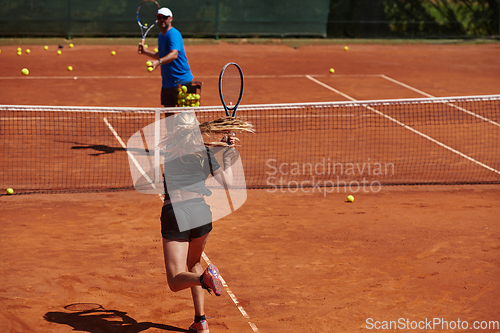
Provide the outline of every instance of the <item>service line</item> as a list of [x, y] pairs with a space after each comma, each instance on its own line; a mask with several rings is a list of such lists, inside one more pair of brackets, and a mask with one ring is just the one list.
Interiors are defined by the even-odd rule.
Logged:
[[[470, 161], [495, 173], [500, 174], [500, 171], [493, 168], [485, 164], [480, 162], [469, 156], [459, 151], [454, 149], [435, 139], [405, 124], [390, 116], [383, 113], [368, 105], [365, 105], [365, 108], [385, 118], [410, 131], [440, 146]], [[350, 96], [345, 94], [334, 88], [316, 79], [315, 79], [308, 75], [307, 78], [312, 81], [352, 101], [358, 101]], [[490, 121], [483, 117], [461, 108], [459, 108], [460, 110], [471, 114], [483, 120]], [[448, 105], [454, 106], [453, 104], [447, 103]], [[428, 95], [428, 94], [422, 92], [423, 94]], [[436, 98], [433, 95], [432, 98]], [[494, 124], [498, 123], [493, 122]]]

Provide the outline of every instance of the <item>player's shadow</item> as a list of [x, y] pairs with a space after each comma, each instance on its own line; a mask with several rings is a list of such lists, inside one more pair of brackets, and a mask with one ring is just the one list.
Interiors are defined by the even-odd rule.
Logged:
[[87, 149], [96, 151], [96, 153], [92, 153], [88, 155], [90, 155], [95, 156], [114, 153], [118, 151], [125, 151], [125, 149], [124, 148], [116, 147], [112, 147], [104, 145], [77, 145], [79, 146], [74, 146], [70, 148], [73, 149]]
[[98, 308], [89, 310], [81, 311], [47, 312], [44, 316], [45, 320], [52, 323], [67, 325], [73, 328], [73, 331], [79, 331], [93, 333], [101, 333], [105, 332], [116, 333], [136, 333], [145, 331], [151, 328], [155, 328], [169, 332], [189, 332], [188, 330], [173, 326], [149, 322], [138, 322], [124, 312], [116, 310], [111, 310], [105, 309], [100, 306]]

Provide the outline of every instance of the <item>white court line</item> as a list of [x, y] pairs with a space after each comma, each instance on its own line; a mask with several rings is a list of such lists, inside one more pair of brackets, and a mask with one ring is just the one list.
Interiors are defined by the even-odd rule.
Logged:
[[[118, 141], [127, 152], [133, 161], [136, 166], [143, 175], [152, 185], [154, 188], [154, 184], [150, 178], [146, 175], [136, 159], [126, 148], [125, 144], [114, 128], [112, 126], [107, 120], [106, 118], [102, 118], [110, 130]], [[220, 274], [219, 276], [223, 286], [228, 294], [245, 319], [250, 319], [247, 313], [244, 309], [239, 303], [236, 297], [233, 292], [229, 288], [229, 287]], [[248, 323], [254, 332], [258, 332], [259, 331], [256, 325], [249, 320]], [[206, 263], [209, 264], [211, 263], [207, 255], [203, 251], [202, 256]], [[163, 196], [159, 195], [160, 198], [163, 202]]]
[[[459, 110], [487, 122], [496, 126], [500, 127], [500, 124], [494, 121], [489, 119], [470, 111], [456, 105], [447, 102], [446, 104]], [[432, 98], [436, 98], [435, 96], [431, 95], [420, 90], [412, 87], [406, 84], [394, 79], [382, 74], [381, 77], [392, 82], [409, 89], [414, 91], [425, 96]]]
[[[368, 109], [374, 112], [414, 133], [456, 154], [491, 171], [500, 175], [500, 171], [497, 170], [491, 167], [476, 160], [471, 157], [460, 152], [425, 134], [421, 132], [416, 130], [409, 126], [371, 107], [367, 105], [363, 105]], [[352, 101], [357, 101], [353, 98], [309, 76], [306, 76], [307, 78], [320, 85], [330, 90], [335, 92]]]
[[154, 189], [156, 189], [156, 187], [154, 183], [141, 167], [139, 163], [133, 155], [127, 148], [125, 144], [121, 138], [116, 131], [108, 121], [105, 117], [103, 120], [113, 134], [120, 144], [123, 147], [134, 164], [141, 173], [146, 180], [151, 184]]
[[316, 79], [315, 79], [309, 75], [306, 75], [306, 78], [336, 93], [352, 101], [356, 101], [357, 100], [347, 95], [332, 87], [331, 87]]
[[[89, 79], [95, 80], [100, 79], [108, 80], [109, 79], [157, 79], [162, 77], [155, 75], [151, 75], [129, 76], [123, 76], [22, 76], [4, 77], [0, 77], [0, 80], [66, 80]], [[309, 75], [303, 74], [291, 74], [285, 75], [277, 74], [275, 75], [245, 75], [245, 78], [250, 79], [284, 78], [302, 78]], [[336, 74], [335, 77], [380, 77], [380, 74]], [[218, 79], [218, 76], [201, 75], [194, 78], [195, 81], [201, 79]], [[323, 77], [328, 76], [321, 74], [315, 74], [310, 76]]]
[[[244, 318], [249, 319], [250, 319], [249, 315], [247, 313], [244, 309], [240, 304], [233, 292], [230, 290], [227, 284], [220, 274], [219, 276], [224, 288], [226, 289], [226, 291]], [[258, 329], [256, 325], [250, 321], [248, 321], [248, 323], [254, 332], [258, 332]], [[207, 255], [203, 252], [202, 255], [203, 258], [208, 265], [212, 264], [211, 263]]]

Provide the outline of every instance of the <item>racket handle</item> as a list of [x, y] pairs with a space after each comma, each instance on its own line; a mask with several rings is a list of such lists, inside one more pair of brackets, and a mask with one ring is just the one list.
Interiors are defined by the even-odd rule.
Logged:
[[139, 46], [138, 47], [138, 53], [140, 54], [144, 53], [143, 52], [144, 47], [145, 39], [141, 39], [141, 42]]
[[227, 141], [228, 145], [232, 145], [231, 142], [231, 137], [235, 135], [235, 133], [231, 131], [231, 132], [228, 133]]

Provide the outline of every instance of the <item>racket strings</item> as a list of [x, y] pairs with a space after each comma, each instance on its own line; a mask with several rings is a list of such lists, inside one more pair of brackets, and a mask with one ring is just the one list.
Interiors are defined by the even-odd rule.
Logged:
[[143, 1], [140, 5], [138, 9], [137, 16], [138, 21], [141, 27], [147, 29], [151, 27], [156, 24], [156, 17], [159, 7], [156, 1]]
[[229, 109], [231, 109], [235, 107], [237, 103], [240, 96], [242, 87], [241, 82], [241, 76], [240, 72], [236, 66], [228, 66], [225, 70], [222, 79], [222, 93], [224, 101]]

